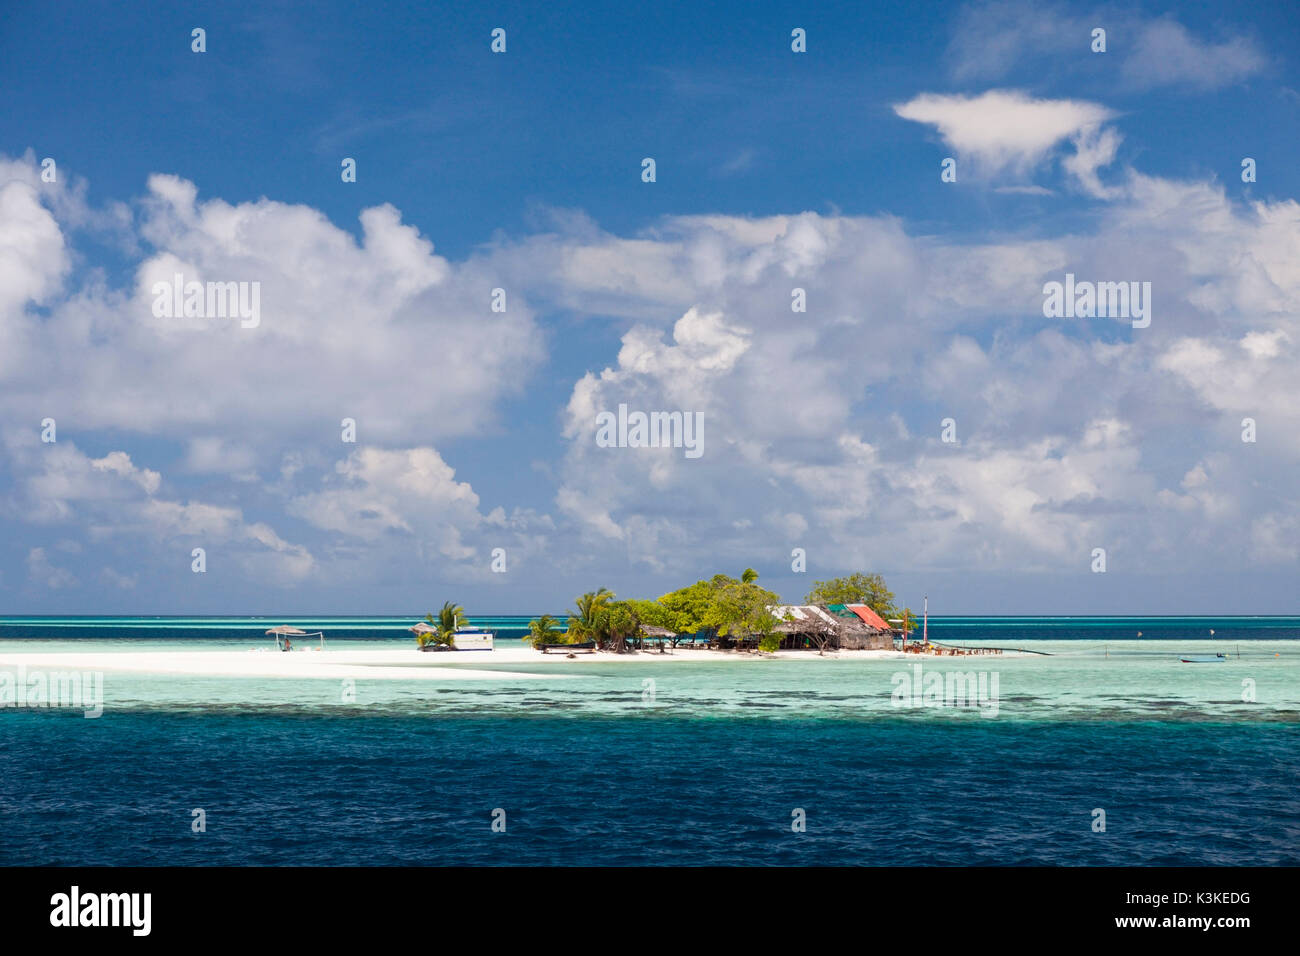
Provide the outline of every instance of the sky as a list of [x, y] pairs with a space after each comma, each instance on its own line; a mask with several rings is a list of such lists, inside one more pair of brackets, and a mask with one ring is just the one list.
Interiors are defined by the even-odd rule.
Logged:
[[[453, 599], [473, 613], [556, 613], [600, 585], [627, 597], [653, 597], [702, 577], [752, 568], [787, 601], [801, 602], [815, 581], [858, 571], [882, 572], [902, 603], [944, 614], [1300, 614], [1300, 167], [1300, 23], [1291, 4], [822, 3], [426, 4], [222, 3], [5, 5], [0, 26], [0, 613], [423, 613]], [[619, 409], [700, 422], [697, 446], [645, 447], [600, 425]], [[1134, 296], [1107, 314], [1047, 314], [1048, 288], [1069, 283], [1122, 283]], [[246, 316], [221, 315], [206, 295], [242, 282]]]

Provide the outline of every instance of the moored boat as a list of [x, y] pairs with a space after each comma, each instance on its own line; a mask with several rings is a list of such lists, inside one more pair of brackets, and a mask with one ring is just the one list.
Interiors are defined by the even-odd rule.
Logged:
[[470, 626], [465, 628], [457, 629], [454, 636], [454, 649], [459, 650], [493, 650], [494, 642], [494, 633]]

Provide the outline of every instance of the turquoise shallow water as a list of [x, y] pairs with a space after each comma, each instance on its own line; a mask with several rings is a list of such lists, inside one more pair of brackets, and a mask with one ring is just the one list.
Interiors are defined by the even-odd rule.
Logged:
[[[916, 657], [900, 660], [803, 659], [799, 660], [694, 660], [689, 650], [678, 650], [672, 663], [647, 652], [630, 661], [566, 663], [553, 658], [524, 663], [493, 663], [490, 654], [469, 653], [452, 662], [439, 656], [438, 666], [501, 673], [500, 680], [465, 682], [357, 678], [354, 703], [343, 702], [339, 680], [201, 676], [104, 672], [105, 708], [281, 710], [333, 712], [353, 706], [358, 713], [425, 714], [476, 712], [528, 719], [548, 715], [641, 715], [648, 709], [681, 717], [763, 716], [866, 719], [883, 714], [927, 720], [1035, 720], [1300, 721], [1300, 641], [1247, 641], [1225, 646], [1226, 661], [1212, 664], [1181, 664], [1180, 655], [1213, 653], [1217, 650], [1186, 641], [1129, 641], [1084, 648], [1079, 641], [1036, 641], [1031, 646], [1049, 656], [1011, 654], [952, 658]], [[80, 638], [62, 641], [0, 640], [0, 652], [87, 653], [246, 649], [255, 641], [225, 639], [185, 640]], [[923, 703], [927, 681], [957, 673], [984, 678], [984, 697], [997, 697], [995, 710], [957, 706], [898, 706]], [[328, 650], [371, 649], [374, 641], [332, 639]], [[541, 680], [519, 679], [518, 673], [541, 675]]]
[[[644, 716], [646, 709], [681, 717], [745, 716], [864, 719], [883, 714], [925, 720], [1130, 720], [1274, 722], [1300, 722], [1300, 642], [1249, 644], [1223, 664], [1182, 664], [1177, 657], [1186, 644], [1111, 645], [1110, 652], [1071, 652], [1069, 644], [1043, 643], [1054, 657], [984, 656], [952, 659], [662, 662], [649, 653], [632, 662], [583, 662], [579, 668], [555, 661], [493, 665], [479, 655], [472, 661], [439, 666], [506, 672], [499, 681], [445, 682], [357, 679], [354, 704], [343, 703], [340, 681], [328, 679], [248, 678], [104, 672], [106, 709], [172, 709], [321, 712], [408, 714], [498, 714], [522, 719], [579, 714]], [[980, 718], [978, 708], [897, 706], [916, 703], [917, 663], [922, 695], [929, 674], [984, 674], [989, 698], [996, 675], [997, 716]], [[81, 640], [64, 653], [132, 650], [132, 646]], [[0, 642], [0, 653], [33, 647], [29, 642]], [[151, 644], [150, 649], [194, 649], [194, 645]], [[544, 674], [543, 680], [520, 680], [514, 673]], [[648, 700], [646, 680], [653, 680], [653, 704]], [[350, 643], [339, 641], [329, 647], [343, 651]]]
[[[0, 862], [105, 863], [994, 863], [1163, 864], [1300, 863], [1300, 631], [1227, 619], [1181, 623], [1175, 639], [1109, 639], [1130, 629], [1161, 630], [1148, 621], [1097, 624], [1074, 621], [991, 631], [932, 628], [931, 637], [966, 644], [1018, 644], [1050, 655], [921, 659], [922, 676], [960, 671], [984, 677], [986, 696], [974, 701], [894, 695], [916, 677], [916, 660], [760, 660], [666, 663], [649, 654], [634, 661], [512, 664], [500, 668], [554, 676], [465, 682], [357, 679], [355, 701], [343, 700], [338, 680], [205, 677], [105, 672], [105, 712], [95, 721], [69, 710], [0, 709], [0, 833]], [[246, 620], [99, 624], [56, 638], [28, 635], [26, 623], [0, 625], [0, 653], [247, 648], [267, 623]], [[408, 643], [395, 623], [380, 619], [328, 641], [331, 649]], [[491, 840], [490, 813], [500, 806], [511, 819], [510, 839]], [[206, 807], [213, 825], [201, 836], [190, 831], [190, 811]], [[1181, 653], [1233, 655], [1221, 664], [1181, 664]], [[794, 807], [808, 813], [809, 829], [796, 839], [788, 823]], [[1105, 834], [1090, 828], [1095, 807], [1109, 814]], [[491, 670], [486, 657], [451, 665]], [[996, 717], [987, 705], [996, 677]]]

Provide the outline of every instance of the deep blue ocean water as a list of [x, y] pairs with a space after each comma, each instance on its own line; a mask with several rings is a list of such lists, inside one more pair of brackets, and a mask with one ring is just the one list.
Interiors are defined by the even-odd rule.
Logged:
[[[0, 862], [19, 865], [388, 864], [1160, 865], [1300, 863], [1296, 729], [1285, 725], [1253, 727], [1159, 724], [942, 725], [894, 722], [637, 719], [454, 719], [134, 714], [94, 722], [59, 713], [25, 713], [0, 722], [1, 821]], [[191, 832], [192, 809], [207, 811], [207, 833]], [[1092, 833], [1092, 809], [1107, 810], [1107, 832]], [[491, 832], [493, 809], [506, 810], [506, 833]], [[807, 813], [807, 833], [790, 830], [795, 807]]]
[[[115, 703], [95, 721], [65, 710], [0, 709], [0, 865], [402, 864], [1185, 865], [1300, 864], [1300, 713], [1294, 691], [1300, 621], [1183, 618], [1177, 624], [1137, 618], [1102, 623], [1070, 620], [932, 622], [931, 637], [954, 641], [1078, 641], [1078, 655], [1000, 663], [1005, 711], [994, 721], [967, 714], [858, 709], [854, 696], [888, 701], [890, 664], [854, 671], [850, 662], [660, 667], [660, 708], [636, 707], [641, 664], [614, 664], [568, 684], [394, 685], [370, 707], [314, 700], [313, 691], [268, 684], [155, 675], [117, 686]], [[57, 636], [10, 619], [0, 629], [6, 647], [161, 641], [219, 647], [248, 637], [250, 625], [192, 619], [189, 623], [91, 622]], [[1131, 639], [1138, 629], [1202, 652], [1248, 641], [1243, 659], [1223, 665], [1179, 665], [1166, 651], [1104, 657], [1106, 641]], [[1275, 699], [1267, 710], [1233, 703], [1241, 674], [1256, 675]], [[375, 619], [347, 636], [357, 640], [387, 626], [391, 640], [404, 639], [396, 624]], [[206, 833], [190, 829], [195, 808], [206, 811]], [[1093, 808], [1106, 810], [1106, 832], [1093, 832]], [[505, 810], [506, 833], [491, 831], [496, 808]], [[790, 829], [795, 810], [806, 813], [806, 833]]]

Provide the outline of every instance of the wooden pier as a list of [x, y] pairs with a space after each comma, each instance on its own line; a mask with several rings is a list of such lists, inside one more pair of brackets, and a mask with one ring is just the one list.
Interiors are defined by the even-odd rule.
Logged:
[[930, 654], [937, 656], [970, 656], [1001, 655], [1005, 651], [1009, 651], [1046, 656], [1053, 656], [1047, 652], [1022, 648], [976, 647], [940, 644], [933, 642], [924, 643], [912, 642], [903, 645], [902, 650], [907, 653]]

